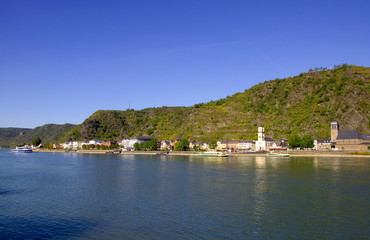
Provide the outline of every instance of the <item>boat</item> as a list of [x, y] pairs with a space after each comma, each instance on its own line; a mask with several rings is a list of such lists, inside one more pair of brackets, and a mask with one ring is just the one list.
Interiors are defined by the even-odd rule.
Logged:
[[23, 146], [25, 147], [16, 147], [15, 149], [11, 150], [16, 153], [31, 153], [33, 152], [31, 148], [27, 146]]
[[288, 157], [291, 156], [287, 153], [279, 153], [271, 152], [265, 156], [270, 157]]
[[226, 157], [230, 156], [222, 152], [210, 151], [206, 151], [208, 152], [193, 154], [190, 156], [206, 157]]

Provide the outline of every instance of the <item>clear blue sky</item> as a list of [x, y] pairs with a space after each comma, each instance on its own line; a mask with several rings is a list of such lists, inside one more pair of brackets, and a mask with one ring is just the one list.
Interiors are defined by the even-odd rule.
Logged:
[[0, 0], [0, 127], [35, 127], [50, 123], [71, 123], [78, 124], [99, 109], [125, 110], [130, 106], [136, 110], [150, 107], [173, 106], [187, 106], [218, 99], [243, 91], [260, 82], [297, 75], [315, 67], [327, 67], [344, 63], [370, 67], [370, 1], [309, 1], [185, 0], [75, 1]]

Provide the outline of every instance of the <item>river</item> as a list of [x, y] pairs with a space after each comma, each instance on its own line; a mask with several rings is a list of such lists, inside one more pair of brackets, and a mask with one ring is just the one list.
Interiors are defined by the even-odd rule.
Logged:
[[326, 158], [300, 157], [280, 158], [250, 157], [207, 158], [183, 156], [115, 155], [104, 155], [65, 153], [46, 153], [16, 154], [6, 150], [0, 150], [0, 239], [369, 239], [370, 201], [370, 158]]

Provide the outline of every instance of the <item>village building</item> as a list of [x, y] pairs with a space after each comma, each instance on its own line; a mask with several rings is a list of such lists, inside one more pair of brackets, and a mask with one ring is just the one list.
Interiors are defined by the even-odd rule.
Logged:
[[172, 139], [174, 140], [170, 140], [170, 150], [174, 150], [174, 147], [176, 142], [180, 142], [182, 140], [180, 139]]
[[228, 149], [233, 152], [238, 150], [238, 146], [239, 142], [238, 140], [230, 140], [228, 143]]
[[88, 145], [92, 145], [90, 144], [95, 145], [102, 145], [103, 141], [96, 139], [94, 140], [89, 140]]
[[238, 149], [241, 150], [245, 150], [243, 151], [250, 150], [251, 150], [255, 148], [255, 142], [251, 140], [243, 140], [239, 141], [238, 145]]
[[63, 144], [61, 143], [53, 143], [53, 149], [58, 149], [63, 148]]
[[171, 148], [170, 141], [168, 140], [164, 140], [160, 142], [160, 150], [171, 150]]
[[332, 146], [331, 138], [326, 138], [322, 140], [315, 139], [314, 142], [314, 150], [329, 150], [333, 147]]
[[365, 150], [369, 149], [370, 144], [370, 140], [367, 134], [362, 135], [356, 130], [339, 130], [339, 123], [335, 120], [334, 119], [331, 123], [331, 142], [333, 146], [335, 146], [336, 149], [341, 150]]
[[265, 151], [271, 149], [269, 148], [277, 147], [277, 145], [274, 140], [270, 138], [266, 138], [265, 135], [264, 127], [261, 124], [258, 128], [258, 139], [255, 143], [255, 150], [258, 151]]
[[219, 151], [224, 151], [228, 150], [228, 145], [229, 141], [227, 140], [221, 140], [217, 141], [217, 143], [216, 150]]
[[134, 144], [138, 142], [139, 143], [141, 143], [149, 141], [155, 138], [149, 137], [138, 137], [136, 138], [129, 138], [121, 139], [123, 140], [116, 142], [120, 145], [123, 146], [126, 150], [130, 151], [134, 149]]

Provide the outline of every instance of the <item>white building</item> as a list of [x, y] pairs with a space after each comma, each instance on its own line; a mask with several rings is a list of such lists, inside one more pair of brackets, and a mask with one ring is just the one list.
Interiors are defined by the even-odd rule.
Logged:
[[167, 150], [171, 150], [171, 144], [169, 140], [163, 140], [162, 142], [161, 140], [160, 146], [160, 150], [167, 149]]
[[258, 128], [258, 139], [255, 143], [255, 150], [258, 151], [264, 151], [266, 150], [266, 146], [265, 135], [264, 128], [261, 124]]
[[123, 139], [120, 141], [118, 141], [118, 144], [124, 146], [125, 149], [130, 150], [134, 149], [134, 145], [136, 142], [140, 143], [149, 141], [153, 139], [154, 138], [148, 137], [139, 137], [137, 138], [127, 138]]
[[241, 150], [246, 150], [255, 149], [255, 142], [248, 140], [242, 140], [238, 142], [238, 149]]
[[97, 145], [102, 145], [103, 141], [96, 139], [95, 140], [91, 140], [87, 143], [90, 145], [90, 144]]
[[255, 150], [258, 151], [266, 151], [277, 146], [277, 145], [273, 139], [267, 138], [265, 137], [265, 133], [264, 128], [261, 124], [258, 128], [258, 139], [255, 143]]

